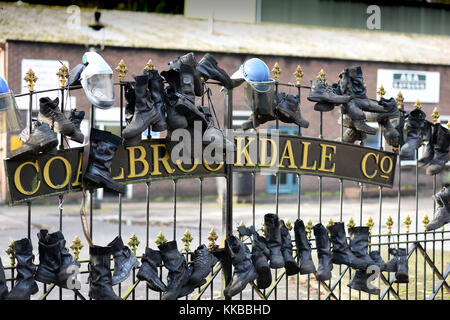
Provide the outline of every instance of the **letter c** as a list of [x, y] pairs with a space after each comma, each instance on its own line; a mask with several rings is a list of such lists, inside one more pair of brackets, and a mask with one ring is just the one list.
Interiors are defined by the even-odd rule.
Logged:
[[363, 157], [361, 165], [361, 169], [363, 173], [364, 176], [370, 179], [372, 179], [376, 176], [377, 172], [377, 170], [374, 170], [373, 174], [371, 175], [368, 174], [366, 168], [367, 161], [369, 157], [369, 156], [373, 156], [375, 159], [376, 164], [378, 164], [379, 160], [379, 155], [371, 152], [369, 153], [368, 153]]
[[38, 179], [37, 185], [34, 190], [30, 191], [26, 191], [23, 187], [21, 183], [20, 176], [22, 168], [27, 165], [31, 165], [31, 166], [35, 167], [37, 173], [39, 173], [39, 169], [38, 162], [37, 160], [34, 162], [30, 162], [30, 161], [22, 163], [16, 170], [14, 176], [14, 182], [15, 186], [19, 192], [25, 195], [32, 195], [38, 191], [41, 182]]

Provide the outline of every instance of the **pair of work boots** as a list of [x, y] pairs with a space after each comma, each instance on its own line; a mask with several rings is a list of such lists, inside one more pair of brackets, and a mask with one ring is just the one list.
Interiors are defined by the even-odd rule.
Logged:
[[[121, 298], [115, 294], [112, 287], [122, 282], [128, 278], [133, 268], [137, 268], [139, 266], [139, 262], [129, 247], [125, 246], [120, 236], [118, 236], [105, 247], [95, 246], [89, 248], [90, 257], [89, 266], [89, 281], [90, 285], [88, 293], [89, 297], [95, 300], [121, 300]], [[114, 274], [111, 273], [111, 256], [113, 257], [114, 263]]]
[[[205, 277], [210, 273], [212, 268], [218, 261], [212, 253], [207, 249], [205, 245], [200, 245], [194, 252], [192, 256], [192, 264], [188, 266], [185, 257], [178, 251], [176, 241], [169, 241], [158, 246], [158, 250], [154, 250], [146, 247], [146, 251], [141, 260], [142, 264], [137, 276], [138, 279], [147, 281], [150, 289], [159, 292], [163, 292], [162, 300], [174, 300], [192, 293], [194, 289], [206, 283]], [[164, 267], [168, 269], [167, 286], [159, 278], [158, 269], [164, 262]]]
[[30, 133], [28, 127], [21, 132], [20, 137], [24, 142], [24, 144], [10, 153], [9, 158], [14, 159], [21, 159], [52, 151], [58, 144], [58, 140], [54, 133], [60, 133], [70, 139], [79, 143], [84, 143], [84, 136], [79, 128], [85, 115], [85, 111], [72, 110], [68, 120], [59, 107], [59, 98], [52, 99], [45, 97], [39, 99], [40, 106], [38, 119], [34, 124], [31, 134]]
[[264, 123], [278, 119], [285, 123], [292, 123], [300, 127], [307, 128], [309, 127], [309, 121], [303, 118], [299, 107], [299, 95], [295, 96], [282, 92], [274, 94], [274, 111], [275, 117], [271, 116], [272, 115], [251, 114], [247, 121], [242, 124], [242, 129], [245, 130], [255, 128]]
[[[407, 137], [408, 135], [407, 141], [411, 147], [416, 147], [417, 145], [420, 147], [419, 143], [422, 144], [421, 139], [429, 142], [426, 145], [425, 150], [420, 159], [418, 159], [418, 167], [428, 166], [425, 172], [429, 175], [436, 175], [443, 171], [447, 162], [450, 160], [450, 156], [449, 152], [450, 148], [450, 134], [449, 130], [440, 124], [432, 124], [425, 120], [423, 127], [423, 133], [420, 137], [416, 132], [418, 129], [408, 125]], [[410, 151], [402, 148], [403, 153], [411, 153]]]
[[446, 224], [450, 222], [450, 188], [444, 187], [437, 193], [433, 197], [437, 205], [435, 216], [431, 222], [427, 226], [426, 231], [432, 231], [442, 227]]

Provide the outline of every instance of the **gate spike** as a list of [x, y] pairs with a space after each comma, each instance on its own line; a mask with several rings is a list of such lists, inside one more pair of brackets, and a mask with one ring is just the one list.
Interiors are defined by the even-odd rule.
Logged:
[[304, 75], [303, 71], [300, 65], [298, 65], [294, 73], [293, 72], [294, 77], [296, 80], [297, 85], [300, 85], [301, 83], [301, 81]]
[[264, 237], [266, 236], [265, 231], [265, 227], [264, 229], [265, 225], [263, 222], [262, 225], [260, 229], [259, 229]]
[[382, 84], [381, 84], [376, 93], [377, 93], [377, 95], [381, 98], [383, 98], [386, 93], [386, 92]]
[[125, 74], [129, 73], [128, 72], [128, 70], [125, 64], [123, 59], [121, 59], [118, 65], [115, 69], [115, 70], [119, 75], [120, 82], [121, 81], [125, 80], [124, 79]]
[[185, 232], [182, 237], [181, 240], [184, 244], [185, 248], [185, 252], [189, 252], [190, 250], [190, 244], [193, 240], [193, 238], [189, 230], [187, 228]]
[[152, 61], [152, 59], [149, 59], [145, 67], [144, 66], [144, 71], [148, 71], [156, 69], [155, 68], [155, 67]]
[[167, 242], [167, 240], [163, 234], [161, 230], [160, 232], [157, 236], [155, 240], [155, 242], [158, 246], [162, 244]]
[[402, 110], [402, 106], [404, 101], [404, 98], [401, 92], [402, 91], [399, 91], [395, 100], [396, 100], [397, 104], [399, 110]]
[[[239, 229], [237, 229], [237, 231], [239, 235], [240, 240], [243, 241], [244, 237], [244, 235], [242, 235], [239, 231]], [[241, 219], [241, 221], [238, 226], [239, 227], [245, 227], [245, 225], [243, 221]]]
[[289, 232], [290, 231], [292, 230], [292, 225], [290, 220], [288, 220], [290, 219], [286, 220], [285, 225]]
[[394, 223], [392, 218], [390, 215], [387, 219], [386, 224], [388, 231], [389, 235], [391, 232], [391, 230]]
[[137, 236], [133, 233], [132, 234], [128, 243], [129, 247], [130, 246], [133, 253], [134, 254], [136, 255], [136, 250], [140, 243]]
[[14, 245], [15, 241], [13, 240], [12, 240], [8, 247], [5, 251], [8, 255], [10, 259], [10, 265], [13, 266], [15, 265], [15, 258]]
[[423, 217], [422, 224], [424, 225], [424, 229], [426, 232], [427, 228], [427, 227], [429, 223], [430, 222], [427, 214], [425, 214], [424, 219]]
[[372, 233], [372, 229], [375, 223], [374, 222], [373, 218], [370, 216], [368, 219], [367, 224], [366, 222], [366, 226], [370, 227], [369, 228], [369, 232], [370, 234]]
[[355, 227], [356, 225], [353, 218], [351, 217], [349, 220], [348, 224], [347, 222], [347, 228], [349, 229]]
[[28, 88], [29, 92], [33, 92], [34, 90], [34, 85], [39, 78], [35, 75], [34, 71], [30, 68], [27, 72], [24, 78], [24, 79], [27, 83]]
[[406, 232], [409, 233], [410, 231], [410, 226], [412, 223], [410, 216], [411, 215], [407, 215], [406, 219], [405, 219], [404, 223], [406, 227]]
[[415, 109], [422, 109], [422, 105], [419, 99], [418, 98], [414, 106]]
[[68, 69], [65, 64], [62, 64], [62, 65], [56, 74], [58, 76], [60, 83], [61, 88], [64, 88], [65, 86], [66, 81], [70, 74], [70, 73]]
[[334, 221], [330, 218], [327, 223], [326, 227], [328, 228], [333, 225], [334, 225]]
[[271, 71], [274, 76], [275, 81], [277, 81], [278, 83], [281, 73], [282, 73], [282, 69], [280, 67], [277, 62], [276, 62], [272, 70]]
[[317, 81], [322, 82], [326, 82], [327, 78], [326, 79], [326, 75], [323, 69], [321, 69], [316, 78]]
[[312, 219], [308, 219], [307, 223], [305, 227], [305, 228], [307, 232], [308, 239], [312, 238], [311, 237], [311, 231], [313, 228], [313, 224], [311, 220]]
[[218, 238], [218, 236], [214, 228], [212, 228], [209, 234], [207, 239], [209, 240], [208, 249], [211, 250], [217, 245], [215, 243]]
[[431, 115], [431, 117], [433, 120], [433, 124], [437, 124], [440, 117], [440, 115], [437, 107], [435, 107]]
[[70, 248], [73, 252], [75, 259], [77, 260], [79, 259], [79, 255], [81, 251], [84, 246], [81, 241], [79, 237], [77, 236], [75, 236], [70, 247]]

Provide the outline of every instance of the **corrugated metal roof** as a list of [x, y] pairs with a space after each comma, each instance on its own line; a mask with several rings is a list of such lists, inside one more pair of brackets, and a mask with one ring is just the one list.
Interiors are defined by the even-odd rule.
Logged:
[[[104, 44], [116, 46], [205, 51], [259, 54], [373, 61], [434, 64], [450, 65], [450, 37], [426, 35], [354, 30], [269, 23], [254, 24], [218, 21], [214, 22], [214, 33], [210, 32], [208, 21], [189, 18], [179, 15], [149, 13], [111, 10], [102, 10], [101, 22], [106, 25], [104, 32]], [[8, 39], [85, 44], [87, 36], [92, 40], [93, 34], [87, 24], [93, 22], [93, 10], [81, 9], [81, 25], [78, 29], [67, 23], [69, 17], [66, 8], [23, 4], [0, 3], [0, 42]]]

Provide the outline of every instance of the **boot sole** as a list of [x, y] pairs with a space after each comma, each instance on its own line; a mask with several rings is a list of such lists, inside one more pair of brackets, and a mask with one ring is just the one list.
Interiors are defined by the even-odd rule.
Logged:
[[292, 112], [289, 110], [277, 108], [279, 109], [277, 110], [287, 118], [291, 118], [294, 122], [296, 124], [301, 127], [307, 128], [309, 127], [309, 123], [307, 120], [303, 119], [301, 119], [305, 122], [300, 121], [296, 121], [296, 115]]
[[369, 294], [378, 295], [380, 294], [380, 290], [379, 289], [375, 289], [371, 290], [370, 289], [356, 286], [351, 286], [349, 282], [346, 286], [354, 290], [362, 291], [367, 293]]
[[296, 262], [290, 261], [291, 262], [286, 262], [285, 265], [286, 275], [288, 276], [293, 275], [299, 273], [300, 269], [297, 264]]
[[[84, 178], [98, 185], [107, 189], [109, 189], [119, 193], [125, 193], [125, 186], [120, 185], [116, 186], [112, 185], [112, 187], [108, 187], [106, 183], [110, 181], [105, 181], [105, 180], [97, 176], [89, 174], [90, 173], [85, 173]], [[116, 181], [115, 184], [117, 184]]]
[[409, 278], [408, 274], [403, 274], [397, 275], [396, 273], [395, 277], [395, 281], [393, 282], [398, 283], [409, 283]]
[[339, 105], [339, 104], [348, 103], [351, 99], [352, 98], [346, 99], [342, 99], [341, 103], [336, 100], [334, 100], [328, 99], [322, 96], [309, 96], [308, 95], [307, 100], [314, 102], [324, 102]]
[[160, 114], [156, 111], [153, 112], [155, 112], [153, 116], [151, 116], [149, 120], [145, 122], [141, 129], [137, 130], [129, 131], [127, 131], [127, 127], [123, 130], [122, 134], [124, 139], [129, 139], [135, 137], [139, 135], [147, 129], [153, 124], [161, 120], [161, 118]]
[[41, 114], [38, 115], [38, 120], [39, 122], [48, 124], [51, 128], [53, 126], [54, 131], [58, 133], [60, 133], [66, 136], [70, 136], [74, 134], [75, 132], [75, 126], [68, 120], [69, 121], [68, 123], [72, 124], [71, 128], [65, 130], [65, 132], [64, 133], [59, 123], [60, 122], [53, 122], [53, 120], [44, 116]]
[[315, 273], [316, 271], [316, 269], [314, 263], [311, 261], [304, 263], [300, 262], [300, 274], [308, 274]]

